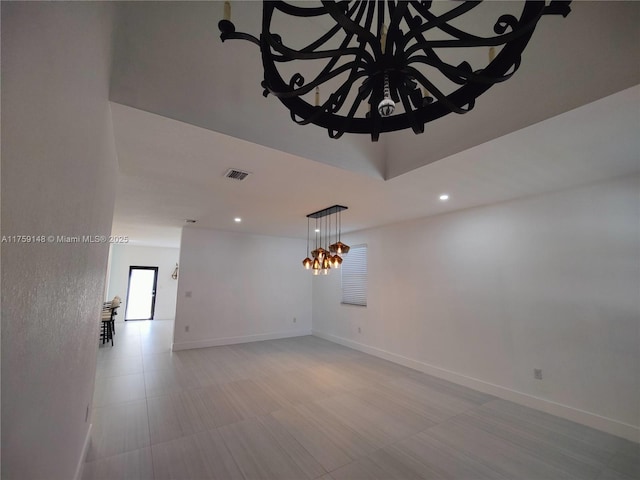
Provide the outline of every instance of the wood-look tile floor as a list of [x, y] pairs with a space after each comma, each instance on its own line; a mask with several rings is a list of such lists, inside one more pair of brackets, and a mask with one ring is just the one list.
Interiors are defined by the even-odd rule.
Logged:
[[100, 346], [94, 401], [92, 438], [82, 479], [184, 479], [370, 480], [407, 479], [560, 479], [627, 480], [640, 478], [640, 445], [583, 426], [457, 385], [315, 337], [301, 337], [171, 353], [172, 321], [118, 322], [114, 346]]

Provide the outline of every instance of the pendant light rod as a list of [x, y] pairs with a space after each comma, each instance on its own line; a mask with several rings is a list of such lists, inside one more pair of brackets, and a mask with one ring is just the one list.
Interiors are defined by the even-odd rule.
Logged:
[[[334, 217], [336, 217], [336, 242], [338, 239], [338, 214]], [[331, 242], [331, 239], [329, 239], [329, 242]]]
[[325, 239], [325, 247], [328, 252], [329, 248], [329, 246], [330, 238], [329, 240], [330, 228], [329, 221], [331, 217], [330, 216], [326, 216], [325, 219], [325, 226], [326, 230]]

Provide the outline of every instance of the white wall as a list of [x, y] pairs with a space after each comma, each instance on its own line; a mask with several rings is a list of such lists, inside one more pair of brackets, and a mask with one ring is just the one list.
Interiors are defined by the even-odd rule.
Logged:
[[[313, 279], [313, 332], [424, 371], [618, 434], [638, 440], [640, 393], [640, 274], [639, 179], [636, 175], [564, 191], [363, 231], [346, 237], [349, 244], [368, 243], [369, 280], [368, 307], [340, 306], [340, 276]], [[533, 368], [543, 369], [543, 381], [533, 379]]]
[[[177, 308], [175, 326], [174, 349], [192, 348], [300, 335], [311, 334], [311, 277], [301, 264], [306, 247], [306, 240], [243, 234], [206, 229], [185, 227], [182, 234]], [[184, 330], [188, 325], [189, 333]]]
[[[108, 101], [112, 6], [104, 3], [46, 2], [2, 2], [2, 235], [109, 235], [112, 221], [117, 167]], [[107, 243], [47, 243], [29, 244], [2, 243], [2, 479], [71, 479], [77, 474], [90, 429], [85, 413], [91, 408], [99, 332], [99, 315], [103, 296], [108, 250]]]
[[158, 272], [154, 318], [159, 320], [174, 319], [176, 310], [177, 280], [170, 278], [179, 260], [179, 248], [152, 247], [138, 246], [123, 244], [113, 244], [111, 254], [111, 263], [109, 277], [109, 286], [106, 300], [110, 300], [117, 295], [122, 298], [123, 303], [116, 318], [121, 321], [125, 319], [127, 292], [130, 266], [150, 266], [159, 268]]

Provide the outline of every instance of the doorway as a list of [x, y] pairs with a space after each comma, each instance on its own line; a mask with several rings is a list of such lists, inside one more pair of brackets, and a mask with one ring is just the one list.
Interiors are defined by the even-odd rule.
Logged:
[[156, 292], [158, 271], [158, 267], [140, 266], [130, 266], [129, 271], [129, 278], [127, 292], [127, 300], [126, 305], [125, 320], [153, 320], [154, 316]]

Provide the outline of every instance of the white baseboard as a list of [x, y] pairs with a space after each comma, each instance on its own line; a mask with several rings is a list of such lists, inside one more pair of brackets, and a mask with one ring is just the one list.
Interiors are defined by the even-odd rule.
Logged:
[[77, 465], [75, 474], [73, 478], [75, 480], [80, 480], [82, 476], [85, 462], [90, 442], [92, 428], [92, 424], [89, 425], [83, 446], [80, 457], [78, 465]]
[[175, 343], [172, 344], [172, 351], [211, 347], [259, 341], [312, 335], [311, 330], [306, 330], [302, 331], [290, 331], [269, 333], [217, 338], [185, 342]]
[[562, 404], [473, 378], [371, 346], [333, 335], [313, 330], [313, 335], [393, 362], [460, 385], [532, 408], [563, 418], [636, 442], [640, 442], [640, 428], [635, 426]]

